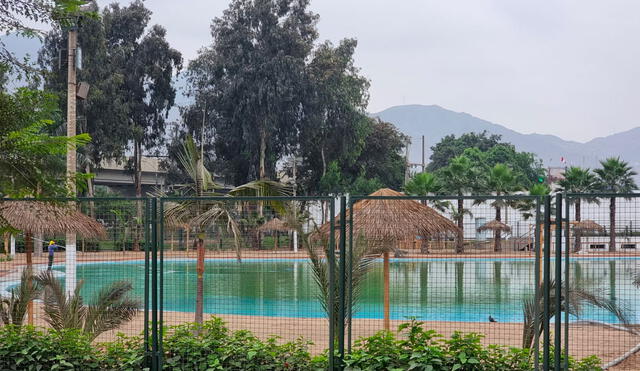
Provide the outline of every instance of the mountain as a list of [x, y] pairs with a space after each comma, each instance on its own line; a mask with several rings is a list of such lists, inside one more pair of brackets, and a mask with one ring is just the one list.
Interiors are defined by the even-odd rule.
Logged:
[[488, 133], [501, 135], [503, 141], [510, 142], [520, 151], [534, 152], [544, 163], [546, 167], [566, 166], [561, 162], [561, 158], [565, 158], [568, 165], [574, 165], [594, 168], [599, 165], [599, 160], [607, 157], [618, 156], [631, 164], [636, 170], [640, 170], [640, 153], [637, 149], [637, 143], [640, 143], [640, 127], [601, 138], [597, 138], [585, 143], [564, 140], [556, 136], [540, 134], [523, 134], [500, 125], [478, 118], [466, 113], [451, 111], [436, 105], [405, 105], [392, 107], [371, 115], [392, 123], [402, 132], [411, 137], [412, 143], [410, 150], [410, 162], [421, 163], [421, 136], [425, 135], [427, 149], [425, 155], [427, 163], [431, 153], [430, 147], [441, 140], [446, 135], [453, 134], [457, 136], [469, 132], [481, 132], [486, 130]]

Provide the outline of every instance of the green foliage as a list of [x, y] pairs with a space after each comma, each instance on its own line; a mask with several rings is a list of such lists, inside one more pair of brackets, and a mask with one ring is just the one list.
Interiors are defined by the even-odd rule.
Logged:
[[[5, 34], [15, 34], [21, 37], [33, 38], [42, 36], [42, 31], [34, 27], [33, 24], [46, 24], [58, 22], [67, 26], [71, 25], [79, 17], [93, 17], [94, 15], [90, 12], [82, 12], [80, 8], [85, 2], [81, 0], [43, 0], [33, 1], [11, 0], [3, 0], [0, 12], [0, 33]], [[17, 77], [22, 77], [22, 73], [30, 75], [35, 72], [28, 58], [23, 61], [19, 61], [11, 51], [7, 50], [4, 41], [0, 39], [0, 64], [7, 66], [8, 68], [20, 73]]]
[[638, 174], [631, 167], [628, 162], [622, 161], [619, 157], [615, 158], [612, 157], [602, 161], [600, 160], [601, 168], [595, 169], [594, 172], [597, 176], [596, 183], [597, 190], [602, 192], [617, 193], [628, 193], [638, 189], [636, 182], [635, 184], [634, 176]]
[[573, 193], [590, 193], [595, 191], [597, 186], [597, 179], [594, 173], [590, 169], [573, 166], [569, 167], [563, 174], [564, 178], [557, 182], [562, 192]]
[[91, 344], [90, 340], [79, 330], [69, 330], [45, 332], [30, 326], [19, 326], [9, 325], [0, 328], [0, 370], [101, 370], [99, 352]]
[[[416, 196], [426, 196], [441, 193], [443, 190], [443, 186], [439, 178], [432, 173], [425, 172], [415, 174], [405, 185], [404, 188], [406, 194]], [[446, 189], [450, 191], [449, 187]]]
[[119, 333], [114, 342], [105, 342], [98, 345], [104, 350], [100, 358], [102, 369], [112, 370], [135, 371], [142, 370], [146, 370], [145, 365], [145, 356], [143, 340], [139, 337], [128, 337]]
[[428, 167], [428, 171], [434, 171], [447, 166], [452, 158], [462, 155], [467, 148], [477, 148], [480, 152], [484, 152], [501, 143], [501, 136], [493, 134], [489, 135], [485, 130], [481, 133], [466, 133], [457, 138], [453, 135], [448, 135], [435, 145], [431, 147], [432, 153]]
[[302, 115], [300, 111], [306, 96], [307, 84], [305, 73], [306, 64], [317, 36], [316, 26], [317, 16], [308, 9], [309, 1], [287, 0], [248, 1], [233, 0], [223, 15], [212, 20], [211, 31], [213, 41], [211, 45], [200, 50], [198, 57], [189, 64], [190, 95], [195, 96], [195, 104], [184, 111], [183, 115], [189, 132], [199, 138], [202, 130], [202, 111], [206, 111], [206, 126], [205, 135], [209, 138], [215, 135], [215, 150], [220, 166], [218, 170], [233, 184], [242, 184], [252, 180], [267, 178], [275, 179], [275, 163], [295, 145]]
[[[400, 370], [465, 371], [529, 371], [533, 368], [529, 350], [492, 345], [484, 346], [481, 342], [482, 335], [455, 333], [447, 340], [432, 330], [426, 330], [422, 322], [412, 321], [399, 326], [398, 334], [386, 331], [382, 331], [372, 336], [359, 339], [350, 354], [346, 354], [344, 360], [345, 370], [354, 371]], [[327, 370], [327, 353], [311, 358], [308, 348], [311, 343], [301, 340], [282, 342], [275, 338], [260, 340], [246, 330], [230, 332], [222, 320], [215, 317], [200, 324], [185, 324], [165, 329], [163, 345], [163, 369], [170, 370], [262, 370], [284, 371]], [[8, 325], [0, 328], [0, 370], [146, 370], [143, 340], [139, 337], [128, 337], [119, 333], [115, 341], [92, 345], [88, 337], [78, 330], [40, 330], [30, 326]], [[601, 362], [597, 357], [591, 356], [580, 360], [568, 358], [569, 370], [578, 371], [599, 371]]]
[[[513, 145], [502, 141], [499, 135], [489, 135], [485, 132], [479, 134], [475, 133], [466, 133], [457, 138], [452, 135], [447, 136], [432, 148], [431, 162], [428, 167], [429, 171], [434, 171], [445, 168], [450, 164], [453, 158], [462, 155], [468, 158], [480, 174], [487, 173], [497, 164], [506, 164], [512, 169], [518, 183], [524, 188], [528, 188], [534, 183], [538, 183], [538, 178], [544, 175], [544, 170], [542, 166], [542, 162], [531, 153], [525, 152], [518, 152]], [[481, 184], [483, 177], [477, 179], [475, 183]]]
[[[351, 371], [378, 370], [415, 370], [448, 371], [452, 370], [471, 371], [502, 371], [506, 370], [523, 371], [530, 371], [532, 367], [531, 355], [527, 349], [514, 348], [495, 345], [484, 346], [481, 342], [482, 336], [474, 333], [464, 334], [455, 331], [449, 339], [443, 339], [442, 336], [431, 330], [425, 330], [422, 323], [414, 320], [399, 327], [398, 332], [399, 336], [392, 332], [382, 331], [370, 337], [359, 339], [351, 353], [345, 356], [345, 370]], [[570, 370], [580, 371], [587, 370], [601, 370], [600, 361], [597, 357], [591, 356], [579, 361], [569, 358]]]
[[[79, 159], [85, 159], [82, 169], [97, 167], [103, 159], [122, 159], [131, 140], [133, 144], [134, 160], [131, 167], [136, 172], [135, 183], [140, 184], [140, 158], [144, 150], [151, 150], [163, 143], [168, 112], [174, 104], [176, 92], [172, 84], [173, 75], [181, 69], [182, 61], [180, 53], [169, 45], [166, 39], [166, 30], [158, 25], [149, 25], [151, 13], [140, 0], [123, 7], [115, 3], [108, 6], [100, 13], [101, 17], [93, 17], [83, 20], [77, 43], [83, 47], [83, 68], [78, 71], [78, 80], [87, 82], [92, 86], [87, 99], [78, 103], [85, 119], [78, 122], [78, 130], [89, 134], [96, 140], [86, 147]], [[62, 98], [66, 95], [67, 66], [59, 61], [59, 57], [67, 49], [68, 33], [64, 27], [58, 27], [47, 34], [44, 45], [39, 54], [39, 63], [48, 72], [45, 77], [45, 88], [56, 93]], [[98, 6], [94, 2], [89, 6], [92, 12], [98, 13]], [[62, 113], [66, 111], [65, 100], [60, 99]]]
[[44, 307], [45, 319], [52, 328], [57, 330], [76, 329], [83, 332], [91, 341], [103, 332], [115, 329], [121, 325], [133, 319], [138, 312], [140, 305], [139, 301], [130, 298], [128, 294], [132, 289], [131, 283], [127, 281], [116, 281], [100, 289], [96, 297], [92, 302], [85, 304], [80, 292], [82, 280], [76, 287], [72, 295], [67, 294], [61, 284], [50, 271], [43, 271], [35, 279], [44, 289]]
[[26, 314], [27, 313], [28, 303], [38, 298], [42, 290], [41, 284], [40, 286], [38, 282], [35, 282], [31, 268], [25, 268], [21, 274], [21, 283], [18, 287], [10, 289], [10, 296], [6, 297], [0, 297], [0, 322], [6, 325], [10, 324], [17, 325], [22, 325]]
[[472, 333], [466, 334], [455, 332], [450, 339], [444, 339], [433, 330], [425, 330], [422, 322], [412, 321], [400, 326], [398, 332], [403, 336], [397, 337], [393, 332], [383, 331], [373, 336], [358, 340], [354, 349], [345, 358], [346, 370], [431, 370], [436, 371], [443, 370], [490, 370], [500, 371], [508, 369], [515, 370], [531, 370], [528, 351], [514, 348], [507, 348], [493, 345], [486, 347], [481, 344], [481, 335]]
[[85, 133], [69, 139], [64, 136], [56, 136], [50, 134], [54, 126], [54, 122], [59, 115], [55, 96], [41, 91], [19, 88], [12, 94], [0, 91], [0, 196], [9, 196], [18, 197], [39, 195], [44, 196], [58, 196], [66, 194], [66, 184], [64, 168], [64, 157], [68, 145], [79, 146], [85, 145], [92, 139]]

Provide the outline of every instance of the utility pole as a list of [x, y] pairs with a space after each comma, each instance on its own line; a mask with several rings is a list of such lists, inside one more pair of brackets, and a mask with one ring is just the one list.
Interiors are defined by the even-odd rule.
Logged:
[[[68, 69], [67, 94], [67, 136], [69, 139], [76, 136], [76, 67], [77, 35], [77, 26], [72, 26], [68, 33], [68, 58], [67, 65]], [[76, 286], [76, 237], [75, 233], [67, 233], [65, 243], [66, 247], [65, 260], [66, 265], [65, 282], [65, 286], [67, 293], [73, 293]], [[76, 174], [76, 148], [74, 144], [70, 142], [67, 147], [66, 170], [69, 194], [72, 198], [76, 198], [76, 186], [75, 182]], [[71, 205], [75, 208], [75, 203]]]
[[425, 137], [426, 136], [422, 135], [422, 171], [424, 174], [425, 170]]
[[[297, 184], [297, 160], [296, 155], [294, 152], [293, 161], [293, 197], [296, 198]], [[298, 237], [297, 232], [295, 229], [293, 232], [293, 250], [296, 254], [298, 251]], [[297, 204], [293, 201], [293, 206], [294, 222], [297, 223]]]
[[409, 152], [411, 141], [410, 139], [407, 139], [405, 146], [405, 167], [406, 165], [404, 184], [405, 184], [409, 181], [410, 177], [410, 169], [411, 165], [409, 161]]

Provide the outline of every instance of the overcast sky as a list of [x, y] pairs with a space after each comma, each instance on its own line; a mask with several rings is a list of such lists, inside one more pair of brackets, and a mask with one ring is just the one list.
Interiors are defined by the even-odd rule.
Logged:
[[[552, 1], [496, 0], [447, 1], [435, 0], [314, 0], [311, 8], [320, 15], [319, 25], [320, 39], [339, 40], [346, 37], [358, 38], [356, 61], [371, 82], [369, 112], [376, 112], [394, 105], [409, 104], [436, 104], [455, 111], [462, 111], [525, 133], [555, 134], [565, 139], [584, 141], [640, 126], [638, 90], [640, 83], [640, 0], [556, 0]], [[171, 44], [182, 52], [186, 60], [193, 58], [200, 47], [211, 42], [209, 27], [212, 18], [220, 16], [228, 4], [228, 0], [147, 0], [146, 5], [154, 12], [152, 21], [166, 26]], [[101, 7], [113, 1], [99, 0]]]

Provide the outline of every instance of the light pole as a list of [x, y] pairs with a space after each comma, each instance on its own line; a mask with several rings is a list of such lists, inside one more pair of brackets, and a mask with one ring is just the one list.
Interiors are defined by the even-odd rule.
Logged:
[[[72, 198], [76, 198], [76, 186], [75, 182], [77, 161], [76, 156], [76, 149], [75, 145], [71, 139], [76, 136], [76, 92], [77, 88], [76, 75], [77, 29], [77, 25], [73, 25], [68, 32], [68, 46], [67, 65], [68, 69], [67, 90], [67, 135], [69, 142], [67, 146], [66, 169], [67, 182], [69, 194]], [[65, 287], [68, 294], [74, 293], [76, 285], [76, 237], [75, 233], [66, 233], [66, 239], [65, 243], [66, 247], [65, 260], [66, 269], [65, 274]]]

